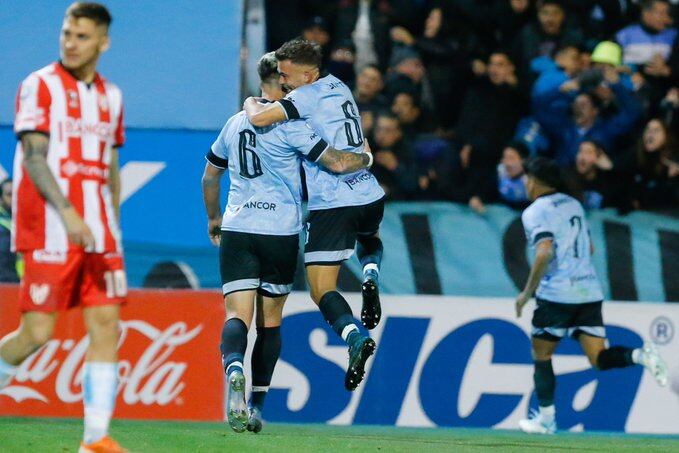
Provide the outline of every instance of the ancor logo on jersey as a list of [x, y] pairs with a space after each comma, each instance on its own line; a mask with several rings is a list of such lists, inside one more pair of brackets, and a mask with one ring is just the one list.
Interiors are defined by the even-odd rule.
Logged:
[[48, 284], [38, 284], [34, 283], [30, 285], [29, 291], [31, 299], [35, 305], [41, 305], [45, 303], [48, 297], [50, 292], [50, 288]]

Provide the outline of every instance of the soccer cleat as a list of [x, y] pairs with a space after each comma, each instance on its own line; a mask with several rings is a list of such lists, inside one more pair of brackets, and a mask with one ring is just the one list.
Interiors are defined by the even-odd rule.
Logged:
[[368, 277], [362, 285], [362, 296], [363, 302], [361, 314], [361, 322], [369, 330], [373, 329], [378, 325], [381, 318], [381, 307], [379, 295], [379, 288], [376, 280]]
[[241, 370], [233, 370], [228, 376], [227, 403], [227, 417], [229, 424], [234, 431], [239, 433], [245, 431], [248, 420], [248, 415], [247, 406], [245, 400], [245, 377]]
[[668, 380], [668, 371], [666, 363], [660, 355], [655, 344], [656, 343], [646, 343], [640, 353], [638, 363], [645, 367], [657, 381], [659, 385], [663, 387], [667, 386]]
[[123, 448], [114, 440], [110, 436], [106, 436], [98, 441], [91, 444], [86, 444], [83, 442], [81, 442], [80, 447], [78, 451], [80, 453], [125, 453], [129, 450]]
[[262, 430], [263, 424], [262, 414], [260, 410], [256, 407], [249, 407], [249, 415], [247, 425], [247, 430], [254, 433], [258, 433]]
[[555, 420], [545, 422], [539, 413], [532, 409], [528, 419], [523, 419], [519, 421], [519, 428], [524, 432], [530, 434], [554, 434], [557, 428]]
[[369, 357], [374, 354], [376, 347], [375, 341], [371, 337], [362, 336], [352, 344], [349, 349], [349, 365], [345, 377], [345, 388], [350, 391], [355, 390], [364, 378], [365, 370], [365, 364]]

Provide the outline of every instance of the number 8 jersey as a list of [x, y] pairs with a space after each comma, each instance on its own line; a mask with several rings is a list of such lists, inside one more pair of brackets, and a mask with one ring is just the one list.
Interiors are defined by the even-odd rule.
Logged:
[[[292, 91], [280, 102], [286, 113], [288, 119], [304, 119], [329, 145], [338, 150], [345, 151], [362, 152], [364, 142], [360, 116], [352, 93], [344, 83], [332, 75], [327, 75], [308, 85], [302, 86]], [[378, 200], [384, 196], [384, 192], [373, 175], [367, 169], [345, 175], [338, 175], [333, 173], [314, 162], [304, 161], [304, 167], [309, 195], [308, 208], [312, 210], [328, 209], [340, 207], [365, 205]]]
[[554, 257], [536, 292], [536, 297], [550, 302], [576, 304], [603, 301], [602, 289], [591, 260], [589, 228], [582, 205], [574, 198], [561, 193], [555, 193], [538, 197], [522, 214], [522, 221], [530, 246], [535, 247], [539, 242], [549, 239], [553, 240]]

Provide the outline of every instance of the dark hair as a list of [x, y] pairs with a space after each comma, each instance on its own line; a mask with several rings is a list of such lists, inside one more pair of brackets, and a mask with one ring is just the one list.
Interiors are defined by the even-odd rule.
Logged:
[[376, 117], [376, 121], [380, 118], [386, 118], [397, 121], [399, 124], [399, 128], [400, 126], [400, 122], [398, 116], [393, 113], [389, 110], [381, 110], [377, 113]]
[[561, 0], [543, 0], [539, 2], [538, 3], [538, 9], [540, 9], [546, 6], [550, 5], [557, 6], [563, 10], [565, 10], [563, 1]]
[[656, 3], [662, 3], [667, 4], [671, 3], [667, 0], [642, 0], [640, 3], [640, 10], [645, 11], [651, 9], [655, 6]]
[[278, 78], [277, 60], [274, 52], [270, 52], [263, 55], [260, 59], [257, 65], [257, 70], [261, 83], [267, 83], [271, 82], [273, 78]]
[[69, 6], [65, 13], [65, 17], [72, 17], [77, 19], [82, 18], [87, 18], [92, 20], [98, 25], [104, 25], [108, 28], [113, 20], [107, 8], [102, 4], [91, 2], [75, 2]]
[[0, 182], [0, 196], [3, 192], [4, 194], [4, 188], [5, 184], [10, 183], [12, 183], [12, 179], [9, 177], [1, 181]]
[[540, 156], [539, 156], [528, 160], [524, 166], [526, 174], [535, 178], [545, 185], [546, 185], [558, 191], [564, 191], [565, 186], [561, 171], [558, 165], [553, 160]]
[[320, 67], [322, 62], [322, 55], [321, 48], [318, 44], [299, 38], [284, 43], [279, 49], [275, 51], [275, 56], [278, 61], [290, 60], [292, 63], [297, 64], [310, 65], [316, 67]]
[[527, 159], [530, 154], [530, 150], [528, 146], [524, 141], [520, 140], [513, 140], [506, 145], [504, 149], [509, 148], [516, 150], [522, 159]]
[[658, 175], [662, 173], [664, 164], [662, 158], [669, 159], [673, 159], [677, 157], [679, 149], [678, 150], [676, 138], [667, 123], [659, 118], [655, 117], [649, 119], [644, 126], [644, 131], [652, 121], [658, 121], [663, 129], [665, 134], [665, 144], [656, 152], [651, 154], [646, 151], [643, 137], [644, 133], [642, 132], [637, 145], [636, 159], [638, 168], [644, 173]]
[[382, 70], [376, 64], [370, 63], [371, 64], [367, 64], [364, 66], [363, 67], [360, 72], [361, 72], [366, 69], [372, 69], [380, 73], [381, 77], [383, 75]]

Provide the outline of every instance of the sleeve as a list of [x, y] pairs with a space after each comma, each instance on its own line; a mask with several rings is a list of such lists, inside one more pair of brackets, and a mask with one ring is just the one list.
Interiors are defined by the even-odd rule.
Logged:
[[121, 98], [120, 110], [117, 121], [114, 137], [115, 138], [114, 143], [114, 147], [120, 147], [124, 146], [126, 139], [124, 121], [124, 105]]
[[527, 209], [522, 215], [522, 220], [527, 240], [531, 246], [535, 246], [540, 242], [547, 239], [553, 239], [554, 235], [551, 226], [547, 220], [545, 215], [533, 205], [532, 207]]
[[309, 85], [308, 85], [295, 89], [279, 101], [280, 104], [284, 110], [288, 120], [301, 119], [308, 119], [314, 110], [314, 103], [313, 96], [311, 96], [313, 88]]
[[208, 151], [205, 157], [210, 164], [221, 169], [228, 169], [228, 149], [226, 145], [225, 137], [227, 133], [227, 126], [224, 127], [217, 138]]
[[300, 121], [290, 123], [285, 123], [289, 126], [285, 128], [285, 137], [287, 144], [302, 154], [307, 159], [314, 162], [318, 160], [324, 151], [328, 149], [328, 144], [322, 139], [311, 129], [309, 125]]
[[15, 134], [19, 137], [25, 133], [30, 132], [39, 132], [49, 135], [50, 131], [50, 117], [51, 95], [47, 86], [43, 80], [35, 74], [32, 74], [22, 82], [19, 89], [16, 100], [16, 113], [14, 125]]

